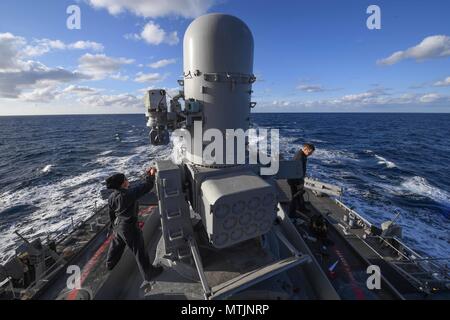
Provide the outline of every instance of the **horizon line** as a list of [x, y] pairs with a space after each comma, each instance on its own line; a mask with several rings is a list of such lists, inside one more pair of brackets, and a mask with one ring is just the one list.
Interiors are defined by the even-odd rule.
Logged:
[[[250, 115], [257, 114], [450, 114], [450, 111], [446, 112], [429, 112], [415, 111], [406, 112], [392, 111], [385, 112], [373, 111], [348, 111], [350, 112], [342, 111], [335, 111], [329, 112], [325, 111], [317, 112], [300, 112], [302, 111], [294, 112], [280, 112], [273, 111], [269, 112], [254, 112]], [[92, 116], [125, 115], [141, 115], [145, 116], [145, 113], [66, 113], [58, 113], [54, 114], [10, 114], [0, 115], [0, 117], [21, 117], [44, 116]]]

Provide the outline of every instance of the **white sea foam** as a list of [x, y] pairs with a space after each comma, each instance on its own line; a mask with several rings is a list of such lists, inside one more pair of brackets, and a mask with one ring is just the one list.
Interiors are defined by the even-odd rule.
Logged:
[[141, 139], [140, 138], [130, 137], [128, 138], [126, 138], [122, 140], [119, 140], [123, 143], [136, 143], [141, 141]]
[[406, 178], [401, 184], [402, 189], [415, 194], [427, 197], [437, 202], [445, 205], [450, 206], [450, 194], [447, 192], [432, 185], [423, 177], [415, 176], [410, 178]]
[[[17, 239], [14, 234], [14, 231], [19, 230], [26, 236], [31, 239], [43, 235], [43, 230], [51, 235], [59, 223], [65, 226], [70, 226], [70, 216], [76, 223], [81, 221], [91, 213], [96, 200], [100, 199], [100, 189], [98, 183], [94, 182], [105, 176], [99, 172], [91, 171], [69, 179], [60, 181], [54, 184], [44, 186], [24, 188], [13, 193], [7, 192], [1, 194], [0, 206], [5, 208], [12, 207], [18, 204], [27, 203], [35, 205], [38, 209], [31, 214], [25, 216], [19, 221], [14, 221], [7, 230], [3, 231], [0, 237], [0, 252], [6, 254], [6, 257], [2, 257], [2, 261], [11, 255]], [[94, 181], [91, 183], [82, 184], [90, 180]]]
[[54, 237], [69, 230], [73, 220], [75, 225], [91, 216], [96, 205], [100, 206], [106, 202], [101, 197], [101, 192], [105, 178], [117, 171], [126, 173], [129, 178], [136, 179], [142, 174], [144, 168], [149, 165], [152, 159], [167, 159], [170, 155], [170, 148], [166, 147], [141, 146], [130, 151], [131, 156], [123, 157], [114, 157], [107, 154], [93, 161], [101, 164], [101, 167], [48, 185], [32, 186], [13, 192], [8, 191], [0, 194], [0, 211], [22, 204], [28, 204], [37, 208], [34, 212], [23, 217], [18, 221], [14, 221], [9, 225], [5, 225], [0, 235], [0, 263], [5, 261], [14, 254], [17, 238], [13, 231], [19, 230], [28, 238], [44, 237], [48, 234]]
[[445, 206], [450, 207], [450, 193], [444, 190], [432, 185], [426, 178], [419, 176], [414, 176], [410, 177], [403, 177], [401, 181], [397, 184], [385, 183], [375, 183], [378, 187], [396, 196], [403, 197], [412, 197], [414, 198], [425, 197], [438, 203]]
[[324, 143], [328, 142], [320, 139], [312, 139], [308, 141], [311, 141], [309, 142], [316, 143]]
[[345, 161], [359, 161], [358, 157], [353, 153], [348, 151], [338, 150], [331, 150], [320, 148], [314, 152], [313, 157], [318, 159], [326, 163], [339, 163]]
[[389, 161], [383, 157], [379, 156], [380, 155], [375, 154], [375, 158], [378, 160], [378, 164], [384, 165], [388, 168], [393, 168], [397, 167], [395, 163], [391, 161]]
[[42, 169], [42, 173], [47, 173], [51, 171], [52, 165], [47, 165]]
[[109, 150], [105, 151], [99, 154], [101, 156], [105, 156], [110, 154], [113, 153], [113, 150]]
[[[448, 225], [443, 221], [441, 216], [428, 213], [427, 209], [417, 208], [418, 209], [410, 208], [407, 210], [397, 207], [384, 201], [378, 201], [379, 198], [386, 198], [381, 193], [375, 194], [371, 191], [355, 185], [347, 184], [345, 187], [345, 192], [343, 200], [346, 204], [361, 214], [375, 225], [379, 225], [383, 222], [392, 219], [398, 211], [401, 215], [398, 221], [403, 227], [404, 235], [405, 240], [413, 247], [425, 253], [429, 256], [436, 257], [448, 256], [450, 253], [450, 248], [448, 244], [449, 235], [448, 230]], [[432, 186], [420, 177], [414, 177], [405, 180], [402, 184], [395, 186], [391, 185], [377, 184], [383, 191], [406, 197], [411, 195], [411, 193], [430, 196], [434, 195], [436, 201], [444, 203], [449, 201], [448, 194]]]
[[[96, 202], [98, 206], [103, 204], [100, 193], [104, 179], [113, 172], [122, 171], [132, 178], [136, 178], [152, 160], [165, 159], [171, 156], [172, 145], [156, 147], [145, 145], [130, 150], [130, 156], [118, 157], [112, 156], [113, 150], [102, 152], [93, 162], [101, 165], [101, 167], [64, 180], [58, 181], [51, 185], [36, 187], [28, 187], [13, 193], [6, 192], [0, 195], [0, 208], [5, 209], [21, 204], [30, 204], [37, 207], [36, 211], [5, 227], [0, 235], [0, 263], [13, 254], [17, 239], [14, 230], [20, 230], [31, 239], [39, 236], [43, 236], [47, 233], [54, 236], [67, 231], [70, 227], [72, 217], [75, 224], [79, 223], [91, 215]], [[344, 201], [372, 221], [381, 222], [393, 216], [393, 207], [377, 201], [370, 201], [370, 193], [365, 189], [350, 184], [345, 186], [346, 194]], [[435, 222], [428, 224], [413, 215], [405, 213], [402, 223], [405, 227], [405, 232], [407, 236], [418, 242], [420, 248], [429, 248], [442, 253], [448, 252], [448, 248], [444, 248], [441, 244], [446, 242], [431, 243], [426, 235], [432, 233], [441, 238], [446, 232], [445, 227]], [[401, 184], [396, 186], [388, 185], [384, 188], [399, 194], [404, 195], [412, 193], [429, 197], [440, 203], [450, 204], [450, 194], [433, 186], [424, 178], [417, 176], [410, 178], [406, 178]], [[329, 150], [318, 147], [313, 157], [324, 163], [332, 163], [358, 160], [355, 154], [340, 150]], [[323, 181], [340, 184], [344, 181], [339, 176], [348, 173], [341, 171], [337, 172], [329, 171], [324, 172], [319, 163], [311, 162], [309, 172], [314, 176], [319, 176]], [[281, 137], [280, 144], [280, 151], [292, 154], [293, 150], [298, 150], [302, 144], [294, 137]], [[378, 160], [388, 167], [390, 163], [395, 164], [385, 159], [375, 155]], [[370, 149], [364, 152], [374, 154]]]

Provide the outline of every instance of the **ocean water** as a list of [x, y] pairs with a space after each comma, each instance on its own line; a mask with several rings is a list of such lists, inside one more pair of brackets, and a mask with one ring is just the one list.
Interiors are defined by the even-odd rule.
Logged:
[[[280, 128], [280, 150], [284, 157], [291, 157], [304, 142], [313, 142], [318, 150], [309, 160], [308, 174], [323, 181], [343, 186], [345, 190], [343, 201], [377, 225], [400, 212], [399, 223], [403, 224], [405, 241], [419, 251], [433, 257], [450, 257], [450, 114], [254, 114], [252, 118], [255, 127]], [[131, 178], [137, 178], [154, 159], [170, 158], [171, 148], [149, 146], [145, 117], [141, 115], [90, 115], [77, 116], [0, 117], [0, 262], [6, 261], [13, 253], [17, 237], [13, 232], [17, 230], [30, 239], [60, 236], [91, 215], [95, 207], [106, 203], [101, 194], [104, 179], [114, 172], [124, 172]]]

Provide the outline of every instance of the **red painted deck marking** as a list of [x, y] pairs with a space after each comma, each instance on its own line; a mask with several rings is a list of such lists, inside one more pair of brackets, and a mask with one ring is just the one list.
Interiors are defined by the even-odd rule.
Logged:
[[[93, 268], [97, 263], [100, 257], [105, 251], [107, 247], [108, 247], [114, 236], [112, 233], [99, 248], [84, 267], [82, 273], [80, 281], [82, 285], [92, 270]], [[67, 300], [75, 300], [77, 296], [79, 289], [74, 289], [76, 290], [71, 291], [67, 297]]]
[[[96, 252], [86, 264], [84, 265], [80, 281], [81, 285], [82, 285], [91, 272], [95, 265], [97, 265], [98, 261], [101, 256], [105, 251], [111, 242], [115, 234], [111, 234], [101, 245]], [[74, 288], [67, 296], [67, 300], [76, 300], [77, 295], [79, 290]], [[147, 214], [156, 207], [154, 206], [150, 206], [146, 208], [139, 211], [138, 215], [143, 216]], [[143, 224], [141, 228], [142, 230]]]
[[357, 300], [365, 300], [365, 296], [363, 291], [359, 286], [352, 272], [352, 269], [343, 255], [339, 250], [335, 249], [335, 252], [344, 266], [344, 270], [348, 277], [351, 283], [350, 285], [351, 285], [352, 290], [354, 293]]

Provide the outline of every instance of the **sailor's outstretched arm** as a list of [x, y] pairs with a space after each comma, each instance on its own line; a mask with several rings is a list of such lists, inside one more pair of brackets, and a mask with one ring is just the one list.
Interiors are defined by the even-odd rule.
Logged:
[[154, 183], [155, 178], [153, 176], [150, 176], [146, 177], [146, 182], [129, 189], [129, 195], [137, 200], [138, 199], [144, 195], [148, 193], [153, 189]]
[[130, 189], [129, 192], [129, 196], [130, 196], [137, 200], [138, 199], [147, 193], [148, 193], [153, 189], [155, 180], [156, 169], [152, 168], [151, 168], [147, 171], [146, 182]]

